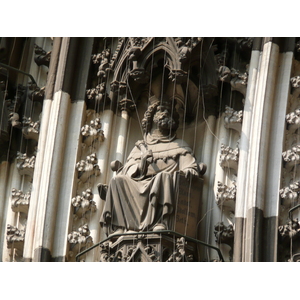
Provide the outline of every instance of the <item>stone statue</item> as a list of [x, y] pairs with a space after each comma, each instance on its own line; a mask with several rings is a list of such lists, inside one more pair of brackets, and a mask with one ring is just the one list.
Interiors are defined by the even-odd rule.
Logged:
[[[121, 233], [131, 231], [135, 232], [146, 231], [155, 231], [169, 229], [174, 218], [170, 218], [175, 212], [175, 187], [176, 173], [180, 172], [184, 174], [187, 180], [191, 180], [193, 176], [200, 176], [200, 170], [195, 158], [190, 147], [182, 140], [176, 138], [176, 133], [179, 123], [179, 115], [175, 109], [172, 109], [172, 101], [164, 102], [160, 103], [159, 99], [152, 97], [152, 102], [145, 113], [142, 125], [144, 132], [144, 140], [137, 141], [126, 162], [117, 172], [116, 176], [112, 178], [108, 187], [104, 185], [100, 184], [98, 186], [100, 197], [106, 199], [104, 209], [100, 219], [100, 223], [107, 235]], [[115, 170], [122, 164], [119, 162], [114, 164]]]

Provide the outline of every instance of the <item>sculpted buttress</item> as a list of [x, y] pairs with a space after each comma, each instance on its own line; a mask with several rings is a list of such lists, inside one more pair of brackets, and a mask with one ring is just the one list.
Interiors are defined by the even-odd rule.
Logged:
[[111, 179], [105, 196], [106, 200], [103, 212], [101, 216], [100, 223], [107, 235], [132, 231], [136, 232], [143, 231], [153, 231], [169, 229], [174, 221], [173, 217], [175, 210], [175, 181], [177, 172], [184, 173], [188, 181], [193, 176], [199, 176], [199, 167], [190, 147], [182, 140], [176, 138], [176, 133], [179, 123], [179, 115], [170, 101], [160, 103], [156, 97], [145, 113], [142, 125], [144, 132], [144, 140], [137, 141], [126, 162], [123, 167], [119, 169], [115, 177]]

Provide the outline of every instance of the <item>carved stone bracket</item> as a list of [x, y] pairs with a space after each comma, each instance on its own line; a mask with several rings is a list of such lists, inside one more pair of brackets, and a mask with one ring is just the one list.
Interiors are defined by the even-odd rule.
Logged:
[[146, 83], [147, 83], [150, 77], [149, 73], [144, 69], [140, 68], [134, 68], [136, 69], [131, 70], [129, 74], [136, 82], [141, 84]]
[[41, 87], [39, 87], [35, 84], [30, 83], [29, 86], [29, 90], [32, 91], [28, 93], [28, 98], [34, 102], [42, 102], [44, 99], [45, 93], [45, 89], [46, 87], [39, 88]]
[[85, 183], [90, 177], [94, 176], [96, 177], [100, 175], [100, 169], [97, 163], [98, 163], [96, 153], [92, 153], [91, 155], [87, 156], [86, 160], [82, 160], [80, 161], [76, 164], [76, 168], [78, 172], [78, 178], [79, 178], [81, 182]]
[[36, 45], [35, 46], [35, 54], [36, 54], [34, 58], [35, 63], [39, 66], [43, 66], [42, 65], [49, 67], [49, 65], [51, 57], [51, 51], [47, 52], [45, 51], [40, 47]]
[[297, 130], [300, 126], [300, 108], [299, 108], [295, 110], [295, 111], [288, 114], [286, 116], [287, 127], [290, 132], [293, 132]]
[[217, 204], [218, 206], [228, 205], [234, 209], [235, 205], [236, 197], [236, 182], [234, 181], [231, 183], [234, 184], [230, 187], [218, 181], [217, 192], [216, 198]]
[[85, 248], [87, 248], [93, 245], [93, 240], [91, 236], [90, 237], [90, 232], [89, 228], [87, 224], [82, 225], [77, 231], [74, 231], [69, 234], [68, 235], [68, 241], [70, 245], [69, 257], [70, 256], [71, 257], [81, 251]]
[[91, 189], [86, 189], [88, 190], [83, 191], [81, 195], [82, 196], [78, 195], [76, 197], [72, 198], [72, 205], [74, 208], [74, 213], [80, 218], [84, 216], [86, 212], [95, 212], [96, 210], [96, 204], [94, 200], [93, 202], [93, 194]]
[[39, 136], [40, 124], [40, 120], [33, 122], [30, 117], [28, 117], [24, 116], [23, 119], [22, 126], [23, 124], [22, 132], [26, 140], [27, 139], [32, 139], [38, 141]]
[[300, 189], [300, 181], [297, 181], [290, 184], [290, 185], [279, 190], [280, 197], [285, 200], [288, 200], [293, 201], [297, 199], [299, 195]]
[[22, 153], [18, 151], [17, 154], [16, 160], [17, 164], [16, 165], [20, 175], [27, 175], [31, 177], [33, 176], [34, 169], [36, 156], [34, 155], [28, 158], [26, 153]]
[[179, 84], [184, 83], [187, 79], [187, 72], [180, 69], [178, 70], [171, 70], [169, 74], [169, 78], [172, 82], [176, 82], [175, 81]]
[[241, 130], [243, 117], [243, 110], [237, 111], [236, 111], [232, 108], [226, 105], [225, 108], [225, 114], [224, 119], [225, 123], [225, 127], [229, 129], [233, 129], [239, 132], [240, 134]]
[[115, 93], [120, 93], [118, 94], [123, 95], [126, 91], [126, 82], [113, 81], [112, 83], [111, 81], [110, 87], [112, 92]]
[[12, 249], [14, 248], [18, 250], [22, 251], [24, 244], [25, 235], [25, 231], [24, 230], [20, 230], [17, 228], [9, 224], [8, 223], [6, 233], [7, 247], [8, 249]]
[[227, 226], [225, 226], [223, 222], [218, 222], [214, 227], [214, 232], [216, 239], [216, 243], [221, 244], [226, 244], [231, 247], [231, 250], [229, 251], [230, 261], [232, 261], [233, 257], [233, 253], [234, 233], [234, 229], [232, 224], [230, 224]]
[[232, 68], [231, 71], [231, 78], [230, 82], [232, 90], [235, 90], [243, 94], [244, 98], [246, 95], [247, 84], [248, 78], [248, 73], [246, 72], [242, 73], [239, 71]]
[[11, 199], [11, 207], [14, 212], [20, 212], [27, 213], [28, 211], [30, 200], [31, 194], [30, 192], [24, 193], [23, 192], [23, 191], [13, 188], [12, 190]]
[[104, 142], [104, 133], [102, 129], [101, 131], [102, 125], [100, 121], [100, 118], [95, 118], [95, 119], [90, 121], [90, 125], [84, 125], [81, 129], [81, 134], [83, 137], [83, 142], [88, 146], [90, 146], [96, 141]]
[[238, 148], [234, 149], [228, 146], [226, 146], [223, 144], [221, 144], [221, 149], [219, 162], [221, 167], [224, 168], [231, 168], [237, 172], [238, 168], [239, 153], [239, 149]]
[[299, 164], [300, 160], [300, 145], [297, 145], [293, 147], [290, 149], [282, 153], [282, 155], [284, 163], [284, 167], [289, 170], [293, 168], [295, 166]]
[[290, 79], [292, 90], [291, 88], [291, 92], [294, 97], [298, 97], [300, 93], [300, 76], [295, 76]]

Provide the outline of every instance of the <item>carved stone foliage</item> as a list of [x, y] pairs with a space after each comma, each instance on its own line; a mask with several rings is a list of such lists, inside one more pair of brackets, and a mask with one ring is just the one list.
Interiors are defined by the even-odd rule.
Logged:
[[300, 126], [300, 108], [297, 108], [295, 111], [288, 114], [286, 116], [287, 127], [290, 132], [293, 132], [297, 130]]
[[230, 261], [232, 261], [233, 257], [233, 253], [234, 233], [234, 229], [232, 224], [230, 224], [227, 226], [225, 226], [223, 222], [218, 222], [214, 227], [214, 232], [216, 239], [216, 243], [221, 244], [226, 244], [231, 247], [231, 250], [229, 251]]
[[280, 235], [283, 240], [287, 238], [290, 239], [294, 239], [299, 238], [300, 234], [300, 223], [298, 222], [298, 218], [297, 218], [287, 222], [287, 224], [279, 226], [278, 229]]
[[30, 192], [24, 193], [23, 192], [23, 191], [13, 188], [12, 190], [11, 197], [11, 207], [14, 212], [20, 212], [27, 213], [28, 211], [30, 200], [31, 194]]
[[99, 84], [94, 88], [88, 89], [86, 91], [86, 96], [88, 101], [89, 107], [95, 109], [106, 103], [109, 104], [110, 102], [110, 100], [107, 93], [106, 92], [106, 82], [103, 82]]
[[232, 68], [231, 71], [231, 79], [230, 83], [233, 91], [234, 90], [235, 90], [243, 94], [245, 98], [246, 94], [247, 85], [248, 77], [248, 73], [246, 72], [243, 73], [239, 71]]
[[226, 105], [225, 108], [225, 114], [224, 119], [225, 123], [225, 127], [229, 129], [233, 129], [239, 132], [240, 133], [242, 125], [243, 115], [243, 110], [237, 111], [236, 111], [232, 108]]
[[292, 89], [291, 90], [292, 94], [294, 97], [298, 97], [300, 93], [300, 76], [295, 76], [290, 79]]
[[290, 184], [290, 185], [281, 189], [280, 189], [279, 193], [281, 198], [285, 200], [288, 200], [293, 201], [297, 199], [299, 195], [300, 189], [300, 181], [297, 181]]
[[91, 235], [90, 237], [90, 232], [89, 228], [87, 224], [82, 225], [84, 226], [79, 227], [77, 231], [74, 231], [69, 234], [68, 235], [68, 241], [70, 245], [70, 249], [69, 253], [70, 257], [71, 257], [81, 251], [85, 248], [87, 248], [93, 245], [93, 241]]
[[32, 139], [38, 141], [40, 126], [40, 120], [39, 120], [35, 122], [29, 117], [24, 116], [23, 119], [22, 126], [23, 124], [22, 132], [25, 138], [28, 139]]
[[92, 154], [87, 156], [86, 159], [87, 160], [81, 160], [76, 164], [76, 168], [78, 172], [78, 178], [79, 178], [81, 182], [85, 183], [90, 177], [94, 176], [96, 177], [100, 175], [100, 169], [97, 163], [98, 163], [96, 153], [92, 153]]
[[300, 145], [297, 145], [282, 153], [282, 157], [284, 162], [284, 167], [289, 170], [291, 169], [298, 164], [299, 164], [300, 158]]
[[80, 218], [84, 216], [86, 212], [95, 212], [96, 210], [96, 204], [94, 200], [93, 202], [93, 194], [91, 189], [86, 189], [88, 190], [83, 191], [81, 195], [82, 196], [78, 195], [76, 197], [72, 198], [72, 205], [74, 208], [74, 213]]
[[20, 230], [16, 227], [9, 224], [7, 226], [6, 236], [7, 246], [8, 249], [12, 249], [14, 248], [18, 250], [22, 250], [23, 248], [25, 236], [25, 232], [24, 230]]
[[221, 167], [224, 168], [231, 168], [237, 172], [238, 168], [239, 153], [239, 149], [238, 148], [234, 149], [228, 146], [226, 146], [223, 144], [221, 144], [221, 149], [219, 162]]
[[217, 191], [216, 200], [218, 205], [228, 205], [233, 208], [235, 207], [236, 193], [236, 183], [235, 181], [231, 182], [234, 184], [230, 187], [218, 181]]
[[96, 141], [104, 142], [104, 133], [102, 129], [101, 131], [102, 125], [100, 121], [100, 118], [96, 118], [93, 120], [91, 120], [89, 126], [88, 124], [84, 125], [81, 129], [81, 134], [83, 137], [83, 142], [88, 146], [90, 146]]
[[110, 69], [109, 62], [110, 62], [111, 50], [110, 48], [107, 48], [100, 53], [93, 55], [92, 58], [94, 64], [98, 64], [99, 65], [97, 75], [100, 78], [106, 78], [107, 76], [107, 74]]
[[18, 151], [17, 154], [16, 160], [17, 164], [16, 165], [20, 175], [27, 175], [31, 177], [33, 176], [34, 169], [36, 156], [34, 155], [28, 158], [26, 153], [22, 153]]
[[49, 65], [51, 57], [51, 51], [47, 52], [40, 47], [36, 45], [34, 47], [35, 55], [34, 59], [35, 63], [39, 66], [43, 66], [42, 65], [49, 67]]

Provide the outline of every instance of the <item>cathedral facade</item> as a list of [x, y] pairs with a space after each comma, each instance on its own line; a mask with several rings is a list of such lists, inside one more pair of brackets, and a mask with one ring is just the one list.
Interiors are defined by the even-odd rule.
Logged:
[[34, 38], [19, 38], [0, 39], [0, 86], [1, 128], [0, 145], [0, 256], [2, 262], [43, 262], [47, 261], [68, 262], [146, 261], [249, 262], [291, 262], [300, 260], [300, 204], [299, 199], [300, 181], [300, 136], [297, 131], [300, 126], [300, 38], [242, 38], [178, 37]]

